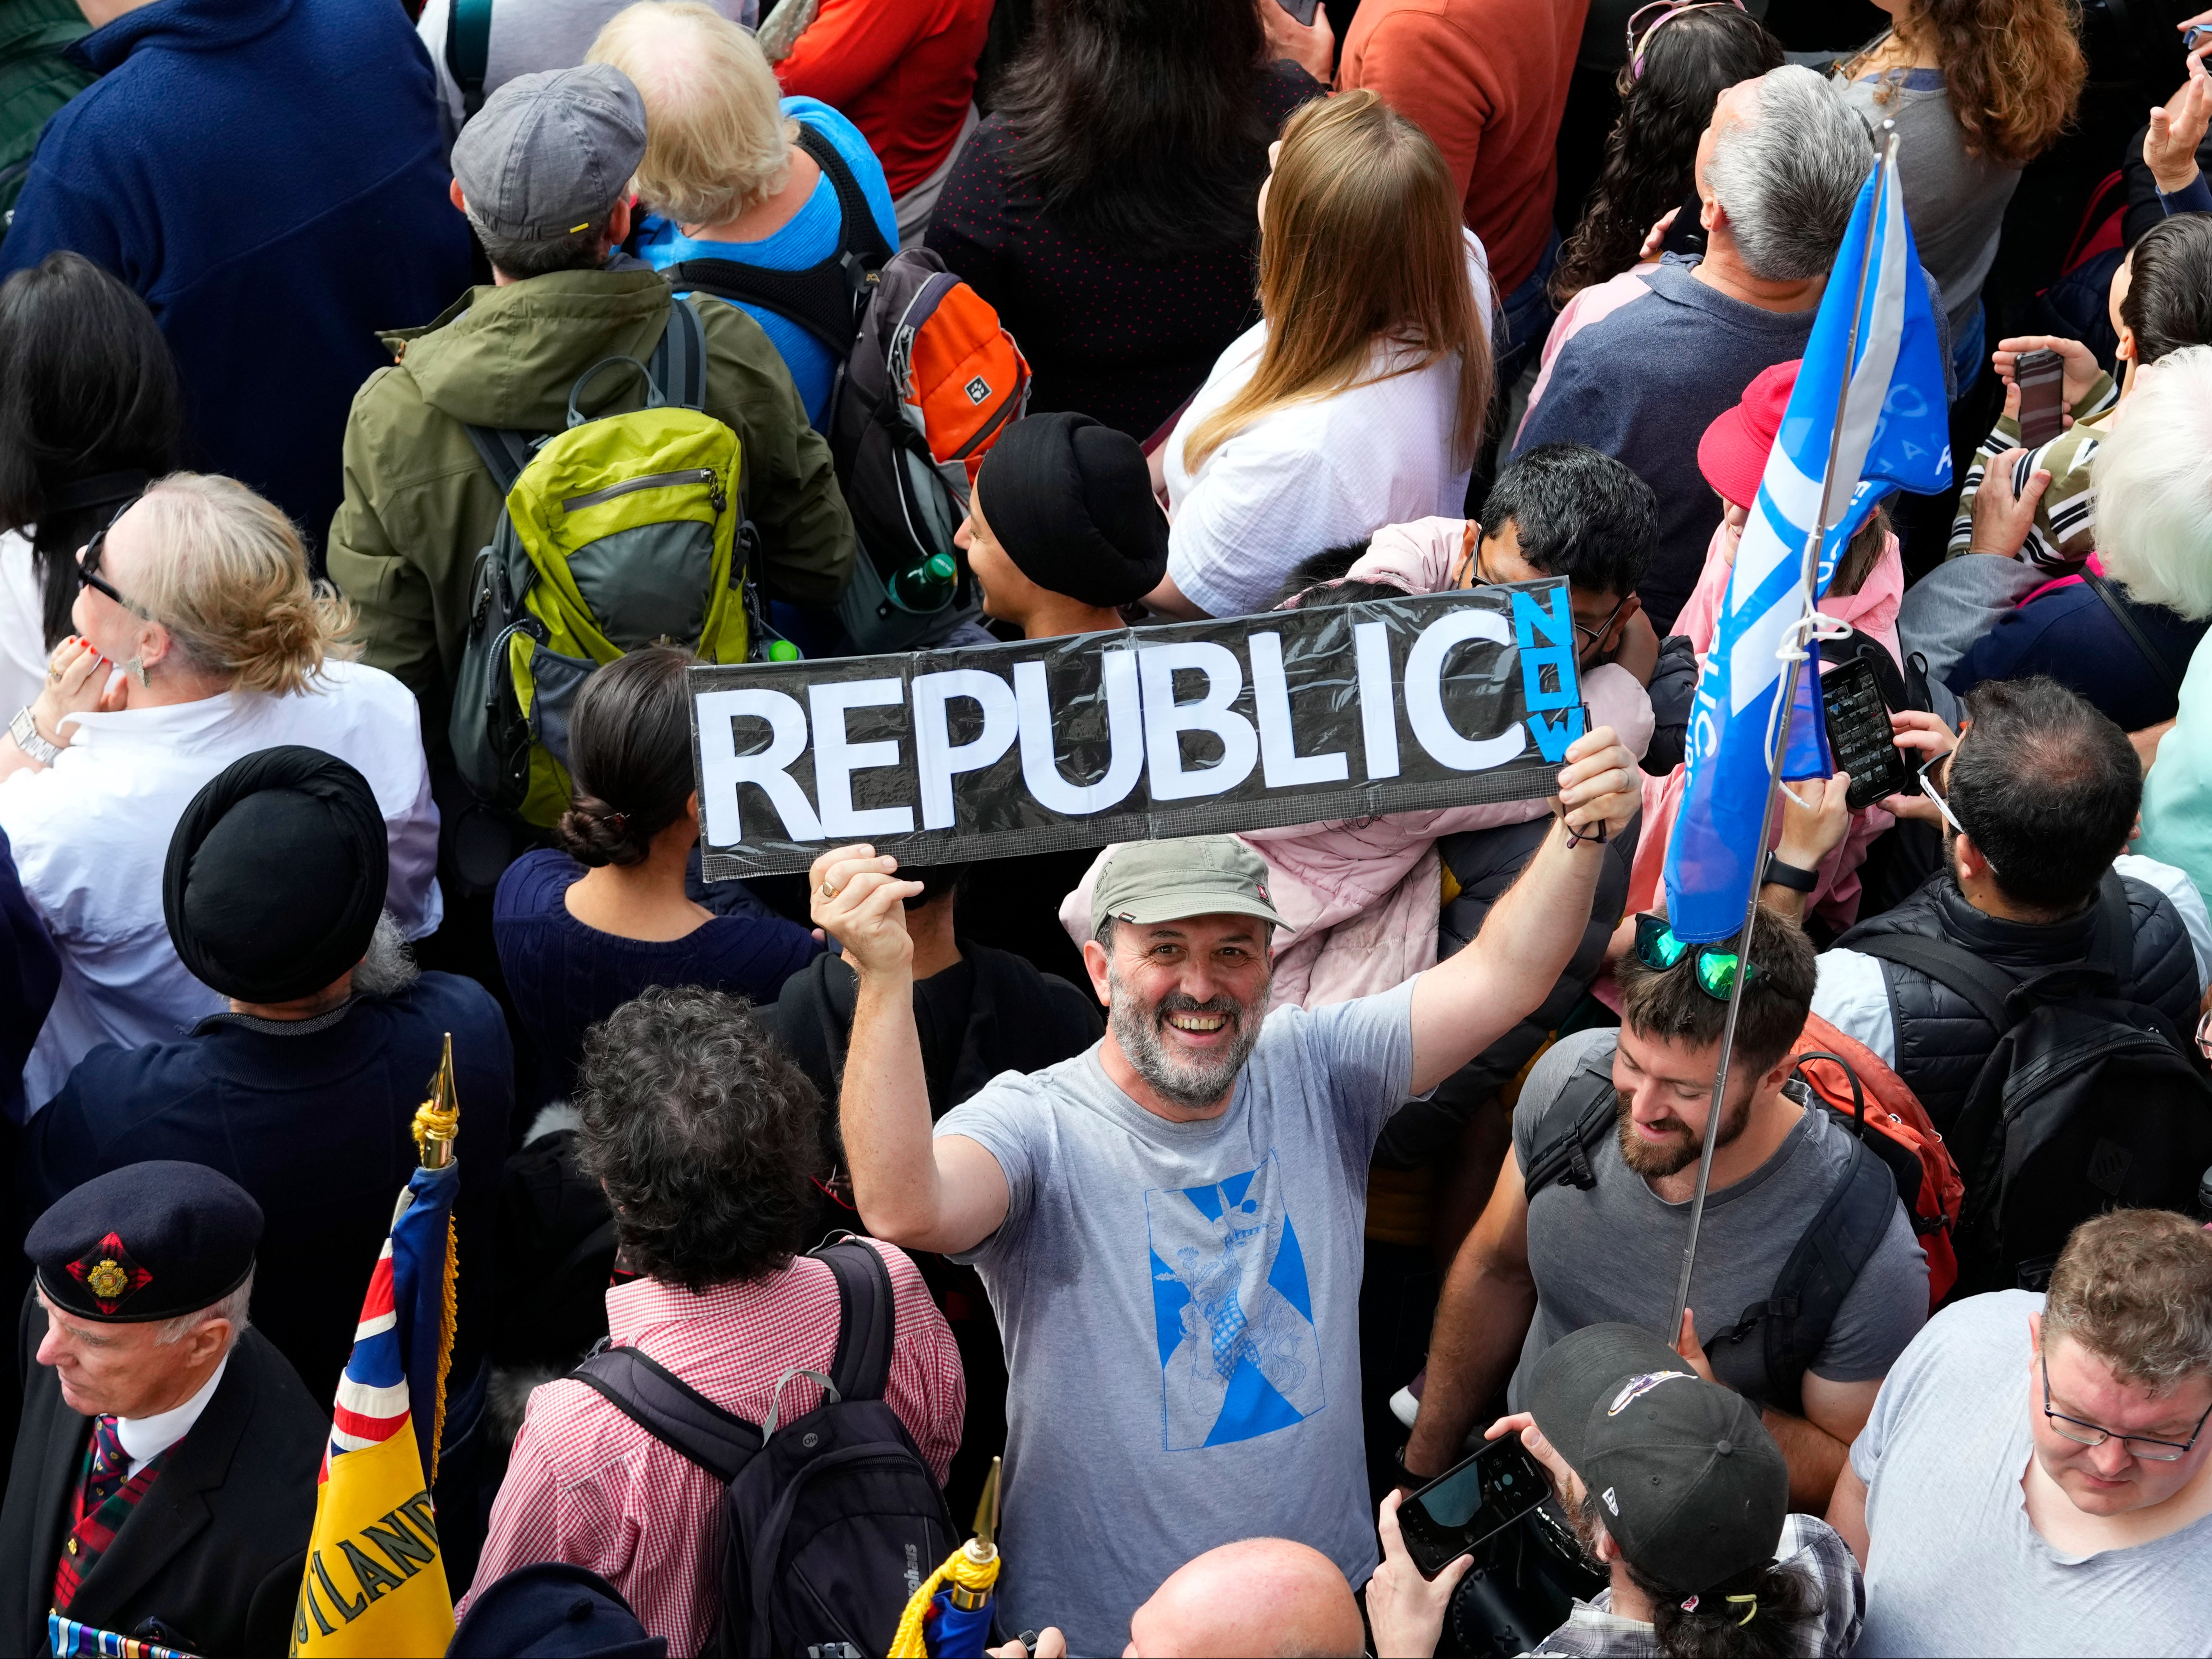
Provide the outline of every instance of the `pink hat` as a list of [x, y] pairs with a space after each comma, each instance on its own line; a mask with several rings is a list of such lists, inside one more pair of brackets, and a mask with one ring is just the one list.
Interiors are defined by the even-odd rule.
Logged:
[[1726, 502], [1747, 508], [1753, 505], [1802, 363], [1800, 359], [1775, 364], [1763, 370], [1749, 382], [1738, 405], [1724, 412], [1707, 427], [1698, 446], [1698, 464], [1704, 477]]

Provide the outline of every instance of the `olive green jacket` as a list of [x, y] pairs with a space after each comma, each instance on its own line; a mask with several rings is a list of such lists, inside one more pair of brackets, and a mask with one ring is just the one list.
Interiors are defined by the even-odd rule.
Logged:
[[[672, 293], [658, 271], [633, 268], [553, 273], [502, 287], [475, 287], [430, 325], [384, 335], [397, 361], [372, 375], [355, 397], [343, 442], [344, 499], [332, 523], [326, 555], [329, 575], [358, 611], [364, 660], [401, 678], [421, 701], [426, 745], [434, 758], [445, 754], [450, 693], [465, 638], [469, 583], [477, 552], [492, 540], [504, 502], [464, 429], [465, 424], [550, 434], [563, 429], [572, 386], [586, 369], [611, 355], [648, 360], [666, 320]], [[778, 352], [752, 317], [704, 296], [696, 302], [708, 341], [705, 412], [732, 427], [740, 442], [742, 508], [762, 537], [762, 586], [773, 597], [818, 605], [834, 604], [850, 574], [855, 537], [824, 440], [809, 426], [802, 401]], [[611, 371], [594, 378], [581, 409], [591, 416], [641, 406], [641, 377]]]

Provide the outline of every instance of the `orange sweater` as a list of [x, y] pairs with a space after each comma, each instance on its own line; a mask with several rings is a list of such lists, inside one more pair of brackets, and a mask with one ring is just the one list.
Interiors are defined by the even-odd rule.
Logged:
[[1339, 88], [1370, 88], [1426, 131], [1442, 151], [1462, 197], [1464, 221], [1483, 241], [1499, 293], [1509, 294], [1534, 273], [1551, 229], [1556, 181], [1555, 145], [1589, 0], [1364, 0], [1346, 37], [1338, 77]]
[[822, 0], [817, 14], [775, 71], [786, 95], [814, 96], [838, 109], [860, 130], [884, 167], [890, 192], [896, 200], [924, 180], [941, 163], [966, 119], [992, 10], [992, 0]]

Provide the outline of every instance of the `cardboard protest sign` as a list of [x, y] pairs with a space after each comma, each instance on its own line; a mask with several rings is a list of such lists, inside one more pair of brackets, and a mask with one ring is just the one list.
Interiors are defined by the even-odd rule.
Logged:
[[1567, 584], [1559, 580], [987, 646], [819, 661], [690, 668], [704, 873], [708, 881], [804, 869], [827, 847], [864, 840], [915, 867], [1123, 841], [1218, 833], [1551, 795], [1566, 746], [1585, 729]]

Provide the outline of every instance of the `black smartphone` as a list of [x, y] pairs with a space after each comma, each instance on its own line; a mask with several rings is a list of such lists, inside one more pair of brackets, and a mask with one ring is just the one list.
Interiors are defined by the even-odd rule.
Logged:
[[1913, 786], [1912, 771], [1894, 741], [1890, 711], [1872, 664], [1859, 656], [1842, 660], [1822, 674], [1820, 686], [1825, 725], [1834, 764], [1850, 773], [1847, 806], [1854, 812]]
[[1542, 1504], [1552, 1495], [1548, 1475], [1516, 1435], [1506, 1435], [1483, 1446], [1462, 1462], [1409, 1496], [1398, 1510], [1398, 1521], [1409, 1555], [1425, 1578], [1432, 1579], [1449, 1563]]
[[2032, 449], [2057, 438], [2064, 429], [2063, 361], [2057, 352], [2045, 349], [2021, 353], [2015, 360], [2014, 378], [2021, 393], [2018, 419], [2023, 445]]
[[1310, 27], [1321, 0], [1277, 0], [1277, 3], [1303, 26]]
[[1693, 179], [1688, 187], [1687, 192], [1663, 239], [1662, 251], [1685, 255], [1702, 256], [1706, 248], [1706, 234], [1701, 223], [1702, 202]]

